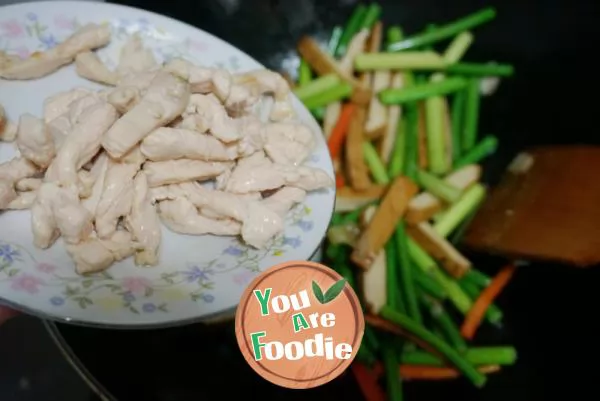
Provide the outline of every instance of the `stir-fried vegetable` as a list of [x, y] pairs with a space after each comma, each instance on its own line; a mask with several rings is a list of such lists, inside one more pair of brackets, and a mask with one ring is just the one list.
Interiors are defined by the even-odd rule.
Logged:
[[[335, 168], [338, 187], [334, 217], [327, 236], [326, 251], [327, 263], [339, 272], [360, 294], [367, 320], [365, 336], [352, 370], [366, 400], [402, 400], [402, 381], [453, 379], [462, 375], [480, 388], [488, 375], [516, 362], [516, 353], [513, 347], [473, 347], [470, 342], [483, 321], [500, 326], [503, 311], [493, 302], [513, 274], [514, 267], [505, 268], [493, 278], [476, 269], [456, 245], [486, 194], [486, 187], [480, 183], [483, 169], [477, 164], [496, 151], [498, 139], [491, 135], [480, 136], [480, 108], [486, 107], [480, 95], [488, 95], [482, 84], [489, 77], [510, 77], [514, 72], [510, 64], [470, 62], [468, 51], [475, 39], [473, 29], [495, 17], [495, 10], [488, 8], [447, 24], [428, 24], [422, 32], [406, 36], [398, 25], [385, 29], [378, 19], [383, 10], [376, 4], [357, 6], [344, 27], [335, 27], [325, 51], [313, 39], [304, 37], [297, 47], [302, 58], [295, 93], [317, 117], [322, 113], [323, 127]], [[385, 378], [386, 386], [380, 386], [377, 378]]]

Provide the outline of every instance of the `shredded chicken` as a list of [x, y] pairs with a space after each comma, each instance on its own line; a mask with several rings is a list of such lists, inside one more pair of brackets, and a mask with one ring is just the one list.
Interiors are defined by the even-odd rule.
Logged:
[[295, 118], [288, 82], [279, 74], [264, 69], [234, 75], [223, 69], [195, 65], [183, 59], [174, 59], [162, 66], [139, 36], [132, 36], [122, 48], [116, 69], [109, 69], [93, 50], [109, 43], [109, 27], [89, 24], [50, 51], [35, 54], [24, 60], [0, 52], [0, 79], [32, 79], [44, 76], [64, 65], [74, 62], [77, 74], [83, 78], [110, 86], [98, 91], [77, 87], [55, 94], [44, 101], [43, 116], [21, 115], [16, 126], [8, 121], [4, 110], [0, 105], [0, 141], [16, 140], [19, 156], [0, 164], [0, 211], [30, 209], [34, 245], [45, 250], [61, 238], [80, 275], [106, 270], [116, 262], [132, 256], [137, 266], [160, 265], [161, 223], [173, 232], [190, 235], [239, 236], [250, 247], [263, 248], [284, 231], [286, 214], [311, 191], [333, 186], [333, 180], [325, 171], [303, 165], [315, 147], [315, 134]]
[[108, 44], [110, 40], [110, 30], [108, 25], [101, 26], [94, 24], [87, 24], [73, 34], [63, 42], [46, 52], [39, 53], [35, 53], [28, 58], [21, 60], [13, 60], [0, 66], [0, 77], [5, 79], [20, 80], [24, 80], [40, 78], [53, 72], [62, 66], [71, 63], [78, 54], [87, 51], [102, 47]]

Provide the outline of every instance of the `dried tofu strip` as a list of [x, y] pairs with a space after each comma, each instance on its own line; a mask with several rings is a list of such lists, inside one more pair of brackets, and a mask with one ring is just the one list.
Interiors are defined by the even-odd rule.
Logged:
[[329, 104], [326, 108], [325, 114], [323, 122], [323, 129], [326, 139], [329, 139], [335, 126], [336, 125], [341, 113], [341, 102], [335, 102]]
[[417, 186], [407, 178], [402, 176], [395, 179], [389, 188], [371, 222], [359, 239], [351, 257], [354, 262], [363, 269], [369, 269], [377, 256], [392, 235], [397, 225], [407, 209], [409, 202], [418, 191]]
[[[442, 201], [437, 198], [429, 192], [423, 192], [412, 199], [409, 203], [408, 210], [406, 216], [406, 221], [410, 224], [416, 224], [428, 220], [439, 211], [440, 211], [443, 205]], [[444, 182], [460, 190], [465, 190], [474, 184], [478, 182], [481, 176], [481, 169], [479, 165], [468, 165], [444, 177]]]
[[349, 126], [346, 142], [345, 163], [346, 171], [350, 180], [351, 185], [354, 190], [361, 191], [367, 189], [371, 184], [368, 168], [364, 160], [363, 153], [363, 133], [364, 123], [366, 116], [366, 110], [362, 107], [358, 107], [353, 116]]
[[[373, 95], [370, 102], [365, 129], [366, 136], [370, 138], [378, 138], [384, 134], [387, 125], [388, 109], [380, 102], [378, 94], [381, 91], [390, 87], [392, 73], [388, 70], [379, 70], [371, 73], [371, 86]], [[383, 26], [380, 21], [373, 27], [368, 50], [370, 52], [379, 52], [381, 47]]]
[[344, 187], [337, 190], [336, 194], [335, 211], [339, 213], [352, 211], [367, 205], [372, 202], [376, 201], [383, 196], [386, 188], [384, 186], [374, 185], [368, 188], [367, 190], [358, 192], [348, 187]]
[[[400, 105], [392, 105], [388, 107], [387, 114], [387, 123], [384, 135], [381, 142], [380, 151], [380, 156], [385, 164], [389, 163], [394, 146], [397, 132], [402, 116], [402, 109]], [[402, 72], [394, 73], [391, 79], [391, 88], [402, 88], [404, 81]]]
[[[358, 277], [359, 281], [359, 286], [367, 309], [370, 313], [377, 314], [382, 307], [386, 305], [387, 301], [387, 294], [386, 287], [387, 277], [386, 254], [385, 249], [381, 249], [377, 255], [370, 269], [361, 272]], [[373, 206], [366, 209], [363, 215], [366, 224], [370, 223], [376, 212], [376, 207]]]
[[355, 57], [361, 53], [363, 53], [367, 43], [367, 39], [369, 38], [369, 30], [363, 29], [356, 34], [351, 40], [346, 53], [341, 60], [339, 64], [340, 69], [346, 74], [351, 76], [354, 72], [353, 67]]
[[353, 88], [352, 101], [358, 104], [365, 104], [370, 100], [371, 92], [363, 86], [359, 80], [344, 71], [332, 56], [323, 51], [315, 40], [309, 37], [303, 37], [298, 44], [298, 50], [301, 55], [312, 68], [320, 75], [326, 75], [332, 73], [337, 75], [344, 80], [351, 84]]
[[449, 274], [456, 278], [461, 278], [471, 267], [471, 263], [457, 250], [453, 246], [450, 242], [436, 232], [434, 228], [427, 222], [422, 222], [415, 226], [407, 226], [407, 234], [415, 241], [427, 252], [433, 257], [438, 260]]

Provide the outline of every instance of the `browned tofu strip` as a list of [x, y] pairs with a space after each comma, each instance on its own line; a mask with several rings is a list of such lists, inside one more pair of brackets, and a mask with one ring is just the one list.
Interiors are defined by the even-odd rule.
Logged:
[[407, 225], [406, 229], [409, 236], [415, 241], [427, 252], [433, 257], [438, 260], [450, 275], [456, 278], [461, 278], [471, 267], [471, 263], [443, 237], [438, 234], [428, 222], [422, 222], [415, 226]]
[[378, 185], [372, 185], [364, 191], [359, 192], [348, 187], [344, 187], [337, 190], [336, 194], [335, 211], [338, 212], [346, 212], [355, 210], [375, 201], [383, 196], [386, 187]]
[[[371, 88], [373, 95], [370, 101], [365, 128], [366, 136], [372, 139], [381, 137], [385, 133], [387, 121], [388, 108], [379, 101], [378, 92], [389, 87], [391, 83], [391, 71], [382, 70], [380, 71], [371, 72], [369, 77], [371, 84]], [[383, 27], [382, 23], [378, 22], [373, 27], [367, 48], [367, 52], [379, 52], [381, 47]]]
[[363, 231], [351, 256], [352, 260], [363, 269], [369, 269], [380, 250], [382, 249], [393, 233], [397, 224], [403, 216], [410, 200], [417, 193], [418, 189], [416, 185], [406, 177], [400, 176], [393, 181], [385, 195], [372, 220], [368, 227]]
[[369, 103], [371, 96], [371, 91], [363, 86], [358, 79], [346, 73], [340, 68], [335, 59], [321, 49], [316, 41], [309, 37], [305, 36], [300, 41], [298, 45], [298, 50], [301, 55], [317, 74], [324, 75], [334, 73], [353, 86], [353, 92], [351, 100], [355, 103], [363, 105]]
[[[423, 192], [410, 200], [405, 219], [410, 224], [416, 224], [428, 220], [443, 207], [443, 202], [428, 192]], [[475, 183], [478, 182], [481, 176], [481, 168], [477, 165], [467, 165], [452, 173], [446, 176], [444, 180], [446, 183], [458, 189], [465, 190]]]
[[366, 111], [364, 107], [357, 107], [350, 123], [345, 146], [345, 168], [352, 188], [357, 191], [362, 191], [367, 189], [371, 184], [368, 168], [364, 160], [363, 153], [363, 133], [364, 123], [366, 115]]

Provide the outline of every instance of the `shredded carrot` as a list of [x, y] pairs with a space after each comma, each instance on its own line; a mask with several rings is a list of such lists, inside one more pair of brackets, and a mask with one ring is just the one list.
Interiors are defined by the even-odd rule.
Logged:
[[471, 340], [474, 336], [477, 329], [481, 323], [489, 306], [493, 303], [495, 299], [501, 292], [508, 283], [516, 270], [516, 266], [512, 264], [501, 269], [499, 273], [495, 276], [487, 287], [483, 289], [478, 299], [474, 302], [472, 307], [466, 316], [461, 329], [461, 333], [464, 338]]
[[342, 110], [340, 113], [340, 116], [335, 126], [332, 131], [331, 135], [328, 140], [328, 147], [332, 158], [334, 159], [338, 157], [344, 142], [349, 126], [352, 116], [356, 107], [353, 103], [348, 103], [343, 105]]
[[336, 188], [341, 188], [345, 187], [345, 180], [344, 176], [340, 173], [337, 173], [336, 176]]
[[352, 371], [366, 401], [386, 401], [386, 396], [385, 394], [377, 382], [377, 376], [372, 373], [363, 365], [355, 361], [352, 365]]

